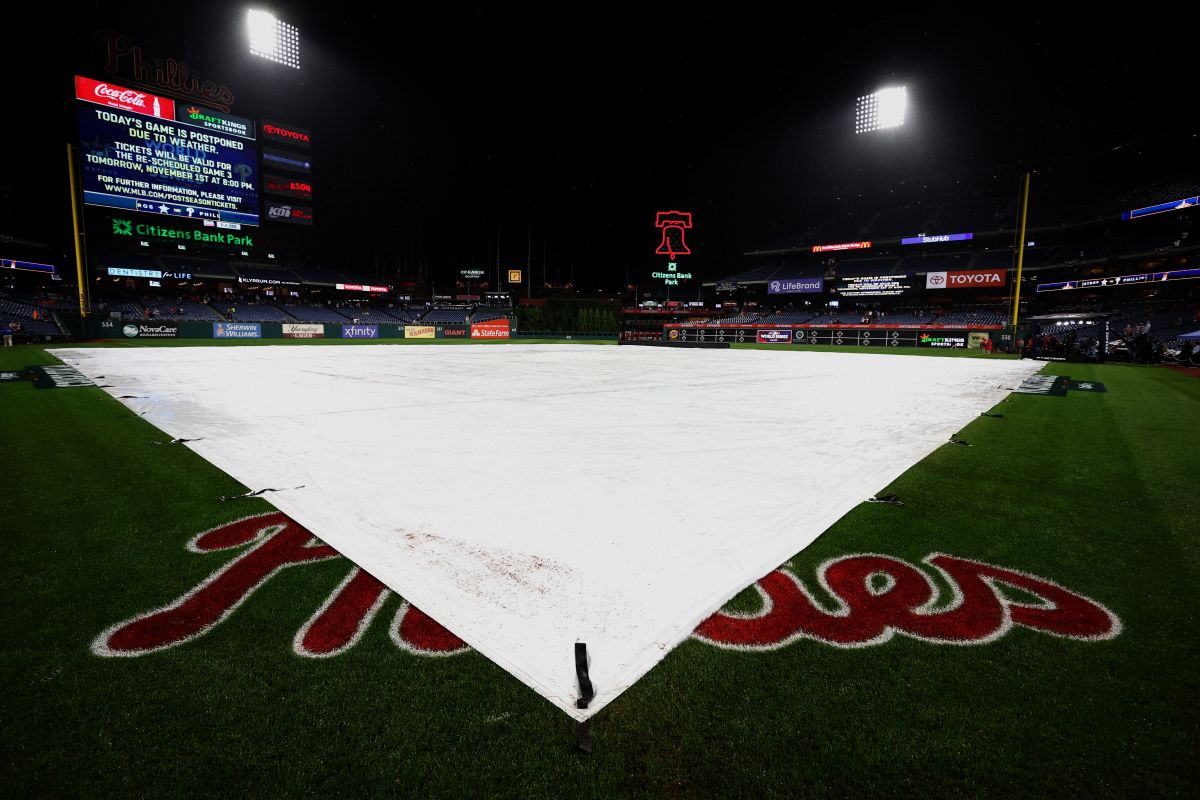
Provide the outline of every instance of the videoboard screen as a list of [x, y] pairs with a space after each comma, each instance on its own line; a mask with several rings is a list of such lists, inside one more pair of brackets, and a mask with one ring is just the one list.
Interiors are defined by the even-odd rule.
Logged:
[[845, 277], [840, 279], [836, 287], [836, 293], [845, 296], [891, 296], [900, 295], [914, 288], [909, 275], [881, 275], [875, 276]]
[[90, 101], [78, 107], [83, 193], [87, 204], [166, 215], [179, 218], [207, 219], [253, 225], [259, 224], [259, 205], [256, 146], [253, 140], [203, 127], [114, 107], [99, 106]]

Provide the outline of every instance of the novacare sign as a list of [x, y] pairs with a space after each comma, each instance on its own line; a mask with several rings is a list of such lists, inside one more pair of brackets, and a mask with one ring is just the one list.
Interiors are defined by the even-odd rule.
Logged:
[[1006, 269], [993, 269], [989, 270], [927, 272], [926, 283], [926, 289], [933, 289], [991, 287], [1001, 287], [1006, 285], [1007, 273]]

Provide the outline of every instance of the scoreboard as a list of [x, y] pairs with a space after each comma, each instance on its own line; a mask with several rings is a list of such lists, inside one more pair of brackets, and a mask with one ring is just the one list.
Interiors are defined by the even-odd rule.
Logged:
[[118, 213], [138, 212], [203, 223], [230, 230], [270, 223], [311, 226], [313, 190], [309, 132], [280, 123], [251, 120], [136, 89], [75, 76], [80, 154], [81, 189], [85, 205], [106, 207]]

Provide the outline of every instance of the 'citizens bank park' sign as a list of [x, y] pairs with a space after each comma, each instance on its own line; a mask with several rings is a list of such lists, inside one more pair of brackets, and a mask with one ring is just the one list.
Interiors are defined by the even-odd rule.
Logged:
[[[743, 651], [770, 651], [804, 642], [849, 649], [883, 645], [897, 636], [930, 645], [986, 645], [1001, 640], [1017, 628], [1060, 639], [1094, 643], [1114, 639], [1123, 632], [1120, 619], [1102, 604], [1053, 581], [1022, 571], [944, 553], [932, 553], [917, 563], [881, 554], [848, 554], [825, 560], [804, 576], [789, 569], [776, 569], [753, 585], [760, 599], [758, 611], [747, 613], [718, 612], [697, 627], [692, 638], [718, 648]], [[185, 546], [191, 554], [229, 553], [228, 560], [192, 587], [161, 597], [162, 604], [109, 626], [93, 639], [90, 652], [99, 657], [140, 657], [188, 644], [233, 619], [257, 590], [270, 582], [287, 582], [290, 570], [341, 558], [339, 553], [279, 511], [242, 518], [197, 534]], [[388, 607], [392, 592], [368, 573], [345, 561], [346, 576], [321, 603], [314, 598], [312, 615], [296, 631], [282, 630], [276, 645], [302, 657], [327, 658], [342, 655], [361, 641], [387, 606], [386, 635], [397, 648], [416, 656], [447, 656], [469, 651], [465, 642], [401, 598]], [[817, 602], [815, 591], [818, 584], [833, 603]]]
[[992, 269], [988, 270], [950, 271], [938, 271], [926, 273], [926, 289], [974, 288], [999, 287], [1005, 286], [1007, 273], [1006, 269]]

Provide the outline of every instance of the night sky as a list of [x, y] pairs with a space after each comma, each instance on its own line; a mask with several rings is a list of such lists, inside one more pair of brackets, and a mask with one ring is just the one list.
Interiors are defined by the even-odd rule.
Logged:
[[[1121, 16], [1078, 5], [1069, 20], [993, 6], [927, 4], [919, 14], [750, 10], [717, 15], [671, 8], [514, 11], [509, 4], [336, 13], [338, 4], [262, 6], [301, 29], [303, 69], [297, 72], [248, 55], [243, 30], [245, 4], [90, 4], [77, 16], [4, 27], [5, 66], [25, 90], [10, 92], [1, 179], [14, 205], [0, 231], [20, 228], [65, 249], [65, 142], [72, 138], [70, 75], [99, 73], [104, 51], [92, 35], [99, 29], [119, 30], [141, 45], [147, 56], [186, 59], [194, 72], [234, 89], [233, 114], [292, 122], [313, 131], [317, 222], [313, 261], [334, 267], [414, 273], [423, 262], [435, 277], [466, 267], [492, 267], [498, 225], [502, 267], [523, 267], [531, 230], [534, 274], [540, 281], [543, 251], [549, 254], [548, 276], [587, 288], [615, 289], [660, 267], [654, 211], [678, 208], [695, 213], [690, 269], [706, 279], [743, 267], [743, 251], [797, 243], [803, 229], [838, 200], [876, 208], [933, 184], [1013, 194], [1025, 168], [1059, 173], [1058, 188], [1087, 196], [1144, 175], [1196, 173], [1196, 49], [1185, 42], [1181, 12]], [[854, 99], [895, 83], [909, 87], [912, 116], [903, 130], [854, 136]], [[879, 238], [916, 232], [876, 231]]]

